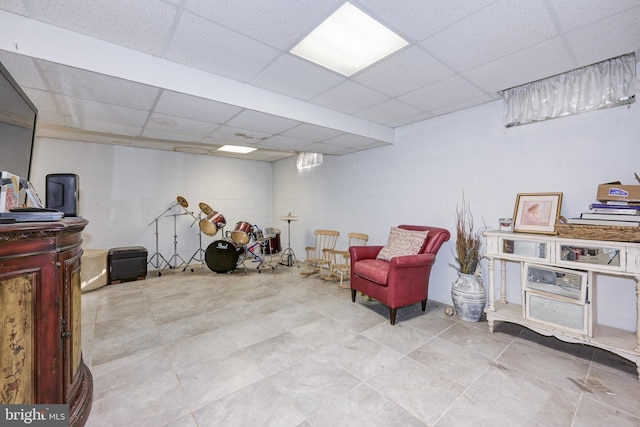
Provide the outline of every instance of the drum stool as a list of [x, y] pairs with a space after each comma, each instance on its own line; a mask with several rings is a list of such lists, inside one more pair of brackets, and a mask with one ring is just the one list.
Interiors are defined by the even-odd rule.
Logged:
[[109, 251], [109, 283], [114, 285], [123, 281], [136, 280], [144, 280], [147, 275], [147, 249], [141, 246], [134, 246], [130, 247], [111, 248]]

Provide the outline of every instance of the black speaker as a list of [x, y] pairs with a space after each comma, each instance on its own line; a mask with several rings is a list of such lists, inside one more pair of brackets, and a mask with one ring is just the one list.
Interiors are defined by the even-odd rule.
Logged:
[[79, 200], [79, 190], [78, 192], [79, 178], [77, 174], [48, 174], [46, 177], [46, 208], [55, 209], [62, 212], [67, 217], [79, 216], [78, 212]]

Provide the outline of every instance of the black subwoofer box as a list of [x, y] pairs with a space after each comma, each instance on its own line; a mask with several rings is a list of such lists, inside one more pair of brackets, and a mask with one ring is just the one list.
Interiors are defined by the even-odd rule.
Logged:
[[134, 246], [130, 247], [111, 248], [108, 255], [109, 271], [109, 284], [115, 284], [123, 281], [138, 280], [142, 280], [146, 278], [147, 272], [147, 249], [141, 246]]
[[47, 208], [54, 209], [63, 212], [66, 217], [79, 216], [78, 210], [79, 204], [79, 177], [75, 174], [61, 174], [48, 174], [46, 177], [46, 199], [45, 203]]

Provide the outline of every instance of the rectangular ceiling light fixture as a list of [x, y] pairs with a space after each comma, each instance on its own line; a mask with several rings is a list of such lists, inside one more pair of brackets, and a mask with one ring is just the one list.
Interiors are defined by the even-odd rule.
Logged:
[[247, 154], [249, 153], [257, 150], [257, 148], [242, 146], [229, 145], [225, 145], [219, 148], [218, 147], [218, 151], [232, 152], [232, 153]]
[[290, 52], [296, 55], [348, 77], [400, 49], [409, 43], [350, 3], [347, 2], [342, 6], [293, 48]]

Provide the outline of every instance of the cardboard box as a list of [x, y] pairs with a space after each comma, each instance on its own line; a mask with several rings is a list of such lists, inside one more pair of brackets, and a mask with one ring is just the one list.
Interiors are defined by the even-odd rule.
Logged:
[[603, 202], [610, 201], [627, 201], [640, 202], [640, 185], [623, 185], [618, 182], [614, 182], [612, 183], [600, 184], [598, 187], [596, 199]]

